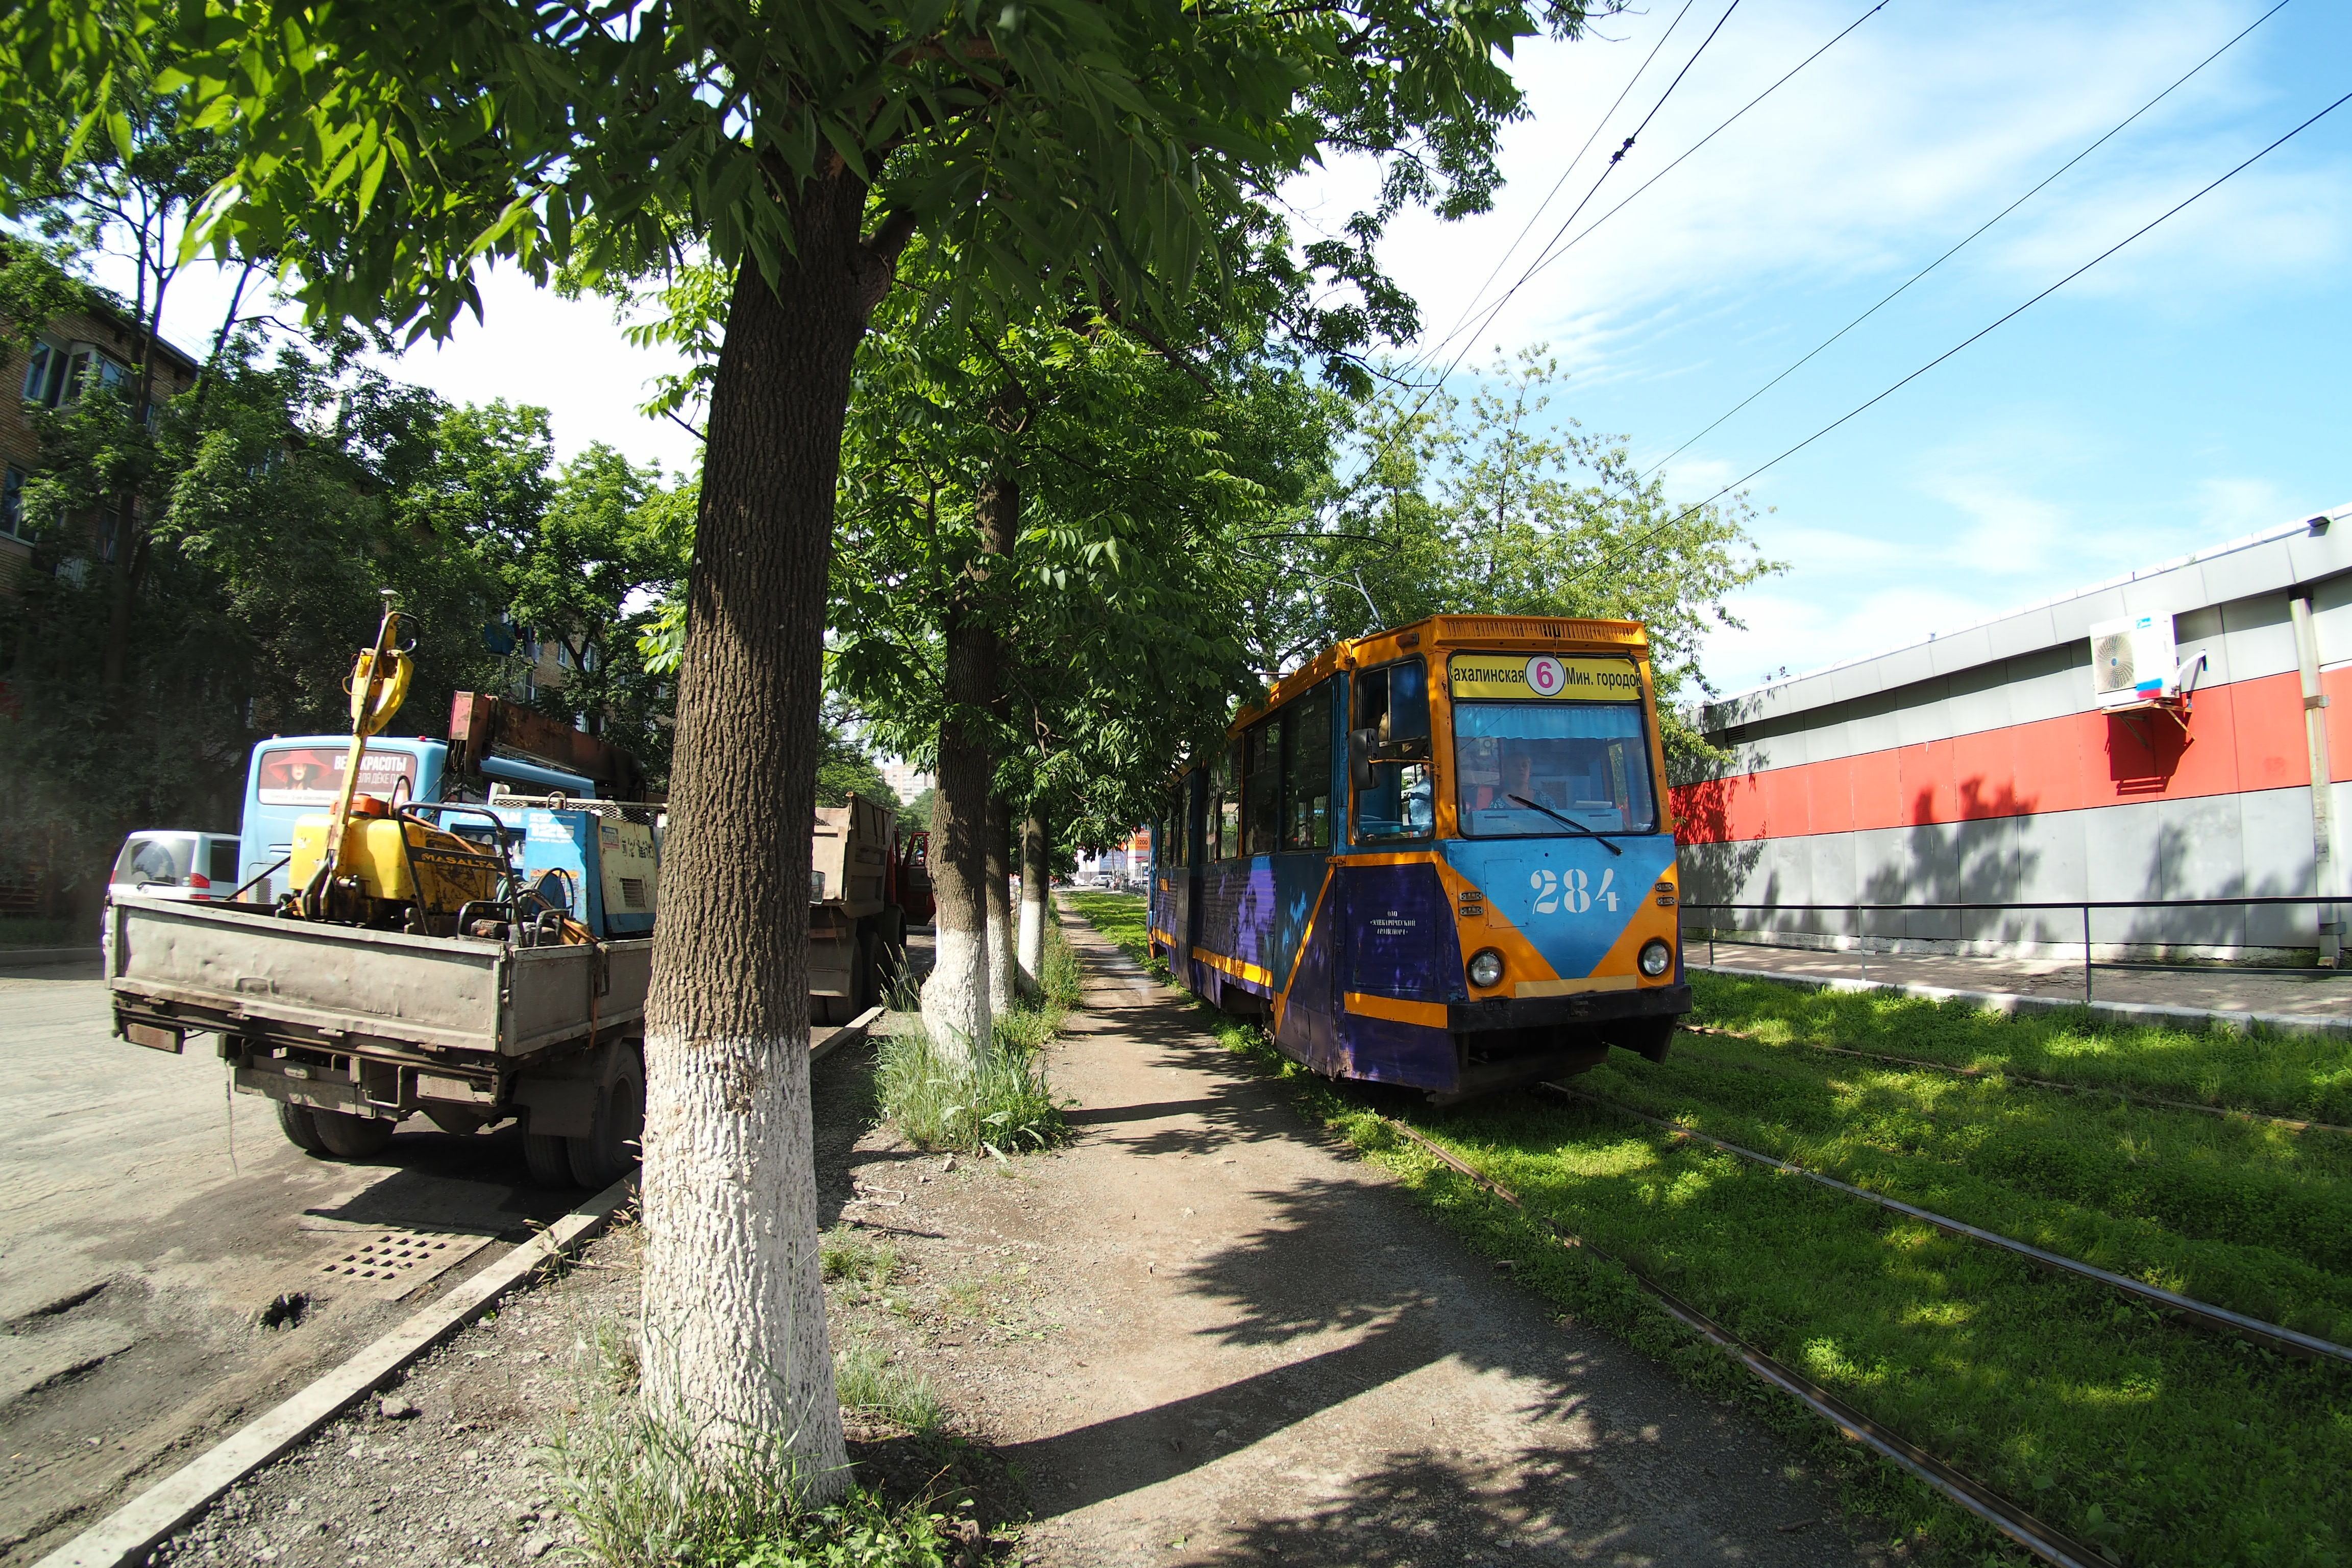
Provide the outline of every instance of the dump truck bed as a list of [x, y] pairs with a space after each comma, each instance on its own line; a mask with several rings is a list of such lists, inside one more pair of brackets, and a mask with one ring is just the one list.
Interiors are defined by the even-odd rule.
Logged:
[[128, 1036], [142, 1044], [177, 1051], [184, 1033], [215, 1031], [281, 1045], [405, 1056], [458, 1053], [514, 1060], [572, 1041], [639, 1030], [650, 976], [651, 939], [524, 949], [482, 939], [424, 937], [284, 919], [262, 912], [131, 895], [114, 898], [107, 912], [106, 979]]

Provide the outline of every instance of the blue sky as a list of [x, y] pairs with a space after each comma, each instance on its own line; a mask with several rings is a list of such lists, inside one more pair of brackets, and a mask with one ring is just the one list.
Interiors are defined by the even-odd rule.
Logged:
[[[1759, 544], [1791, 569], [1739, 596], [1748, 630], [1715, 638], [1708, 673], [1726, 690], [1885, 647], [2352, 499], [2352, 104], [2008, 325], [1751, 485]], [[1891, 4], [1520, 290], [1479, 338], [1465, 374], [1502, 347], [1549, 341], [1573, 377], [1557, 405], [1591, 429], [1627, 435], [1644, 464], [1664, 456], [2134, 110], [2268, 7], [2261, 5]], [[2019, 304], [2352, 88], [2352, 8], [2335, 0], [2294, 0], [2179, 91], [1842, 342], [1672, 462], [1671, 493], [1694, 500], [1764, 462]], [[1494, 213], [1457, 226], [1406, 219], [1385, 257], [1442, 334], [1676, 13], [1675, 0], [1652, 0], [1581, 42], [1529, 48], [1520, 58], [1537, 116], [1507, 136], [1507, 189]], [[1589, 222], [1865, 10], [1869, 0], [1745, 0], [1587, 211]], [[1535, 230], [1546, 237], [1724, 9], [1722, 0], [1698, 0]], [[1360, 186], [1345, 168], [1295, 195], [1307, 220], [1331, 221]]]
[[[1749, 629], [1716, 637], [1707, 666], [1724, 690], [1886, 647], [2352, 499], [2352, 104], [1996, 333], [1751, 485], [1759, 544], [1791, 568], [1738, 598]], [[2266, 9], [2267, 4], [1892, 1], [1850, 37], [1524, 287], [1474, 340], [1457, 390], [1493, 352], [1548, 341], [1572, 377], [1555, 407], [1592, 430], [1627, 435], [1644, 462], [1662, 457], [2118, 121]], [[1697, 499], [1771, 457], [2028, 298], [2352, 88], [2352, 5], [2295, 0], [2173, 96], [1835, 347], [1675, 460], [1666, 476], [1676, 498]], [[1503, 273], [1511, 281], [1718, 16], [1727, 0], [1697, 0], [1580, 163], [1570, 161], [1679, 9], [1679, 0], [1643, 0], [1584, 40], [1520, 51], [1535, 116], [1506, 134], [1507, 187], [1494, 213], [1455, 226], [1405, 216], [1382, 253], [1441, 336], [1565, 171], [1563, 192]], [[662, 358], [626, 346], [602, 306], [536, 294], [511, 275], [486, 279], [489, 323], [404, 356], [394, 372], [465, 401], [500, 396], [551, 406], [562, 451], [598, 439], [677, 468], [691, 461], [691, 440], [634, 412]], [[1744, 0], [1586, 213], [1599, 215], [1867, 8], [1868, 0]], [[1337, 224], [1363, 192], [1363, 172], [1342, 165], [1288, 192], [1303, 226]], [[219, 303], [209, 279], [191, 277], [169, 330], [184, 343], [206, 339]]]

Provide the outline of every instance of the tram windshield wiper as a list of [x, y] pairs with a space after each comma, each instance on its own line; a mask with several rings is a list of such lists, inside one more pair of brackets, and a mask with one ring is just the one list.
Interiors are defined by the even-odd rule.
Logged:
[[1542, 804], [1516, 794], [1507, 794], [1504, 798], [1540, 812], [1559, 821], [1583, 836], [1592, 837], [1602, 843], [1612, 855], [1622, 857], [1624, 852], [1610, 837], [1581, 824]]

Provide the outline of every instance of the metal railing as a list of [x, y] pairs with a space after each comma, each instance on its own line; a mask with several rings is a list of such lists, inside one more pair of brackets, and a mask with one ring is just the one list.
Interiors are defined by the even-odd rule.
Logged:
[[[2094, 1001], [2092, 915], [2094, 910], [2161, 909], [2242, 908], [2267, 906], [2315, 906], [2323, 911], [2318, 923], [2323, 935], [2333, 931], [2333, 906], [2347, 901], [2340, 896], [2296, 895], [2263, 895], [2232, 898], [2010, 902], [1975, 901], [1886, 904], [1850, 903], [1785, 903], [1775, 901], [1748, 901], [1717, 903], [1682, 902], [1681, 911], [1752, 910], [1771, 913], [1927, 914], [1972, 912], [2078, 911], [2081, 918], [2083, 964], [2083, 999], [2086, 1005]], [[1706, 927], [1710, 968], [1715, 967], [1716, 927]], [[1865, 983], [1868, 978], [1868, 952], [1864, 948], [1858, 952]], [[2144, 967], [2110, 963], [2108, 968]]]

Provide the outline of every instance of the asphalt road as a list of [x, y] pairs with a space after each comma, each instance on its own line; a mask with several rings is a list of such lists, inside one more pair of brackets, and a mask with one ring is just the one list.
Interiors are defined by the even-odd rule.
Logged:
[[[289, 1394], [580, 1200], [581, 1192], [532, 1187], [514, 1126], [461, 1138], [412, 1118], [380, 1157], [350, 1164], [313, 1158], [285, 1141], [270, 1100], [230, 1093], [213, 1036], [191, 1036], [184, 1054], [173, 1056], [115, 1040], [97, 963], [11, 968], [0, 953], [0, 1568], [33, 1563], [222, 1435]], [[389, 1237], [461, 1257], [436, 1275], [383, 1287], [320, 1273], [323, 1264]], [[929, 932], [908, 939], [918, 973], [929, 967]]]
[[[0, 961], [0, 1564], [32, 1563], [110, 1507], [397, 1321], [420, 1300], [484, 1264], [581, 1196], [529, 1185], [515, 1130], [453, 1138], [418, 1118], [404, 1125], [383, 1157], [350, 1165], [312, 1159], [284, 1140], [268, 1100], [228, 1094], [211, 1036], [194, 1037], [176, 1058], [113, 1039], [96, 964], [10, 970]], [[436, 1255], [467, 1254], [436, 1278], [384, 1287], [320, 1275], [322, 1262], [368, 1241], [418, 1231], [455, 1236]], [[304, 1299], [293, 1317], [271, 1305], [287, 1294]]]

